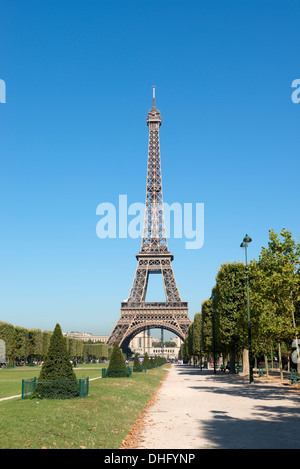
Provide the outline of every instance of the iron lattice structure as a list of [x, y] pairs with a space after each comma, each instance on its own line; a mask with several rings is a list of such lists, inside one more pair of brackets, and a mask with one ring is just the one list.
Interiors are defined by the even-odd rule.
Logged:
[[[147, 124], [149, 128], [148, 160], [145, 216], [141, 250], [136, 256], [138, 263], [135, 275], [128, 299], [121, 303], [121, 316], [115, 326], [108, 340], [108, 345], [112, 346], [116, 340], [122, 348], [126, 348], [133, 337], [140, 332], [146, 329], [157, 328], [162, 328], [173, 332], [183, 340], [186, 336], [191, 322], [188, 316], [188, 302], [182, 302], [176, 282], [172, 266], [173, 254], [169, 253], [164, 218], [159, 133], [161, 122], [161, 115], [155, 104], [155, 87], [153, 87], [153, 105], [147, 116]], [[149, 275], [157, 272], [162, 275], [166, 298], [165, 302], [145, 302]]]

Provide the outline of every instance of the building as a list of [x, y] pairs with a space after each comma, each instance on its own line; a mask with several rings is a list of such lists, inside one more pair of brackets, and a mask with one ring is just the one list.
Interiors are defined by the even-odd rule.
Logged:
[[109, 337], [110, 336], [96, 336], [88, 332], [78, 332], [73, 331], [65, 333], [64, 334], [64, 335], [69, 337], [79, 339], [85, 342], [89, 342], [87, 341], [94, 342], [101, 342], [106, 343]]
[[[175, 342], [177, 346], [173, 347], [163, 347], [163, 353], [160, 345], [160, 339], [154, 338], [147, 332], [143, 331], [135, 336], [131, 341], [129, 345], [130, 348], [134, 354], [137, 353], [142, 356], [147, 352], [149, 357], [154, 357], [155, 355], [159, 355], [164, 357], [167, 359], [174, 359], [178, 357], [178, 355], [182, 341], [179, 337], [176, 336], [169, 339], [167, 342]], [[99, 342], [107, 343], [109, 336], [96, 336], [88, 332], [82, 332], [72, 331], [70, 332], [63, 333], [64, 336], [81, 340], [85, 342], [90, 342], [94, 343]]]
[[[153, 338], [150, 334], [144, 331], [135, 336], [130, 342], [129, 346], [133, 353], [137, 353], [142, 356], [147, 352], [149, 357], [153, 357], [156, 355], [162, 356], [168, 359], [177, 359], [178, 355], [182, 341], [179, 337], [176, 336], [169, 339], [167, 342], [175, 342], [177, 346], [173, 347], [163, 347], [163, 351], [159, 345], [160, 339]], [[157, 346], [154, 345], [157, 344]]]

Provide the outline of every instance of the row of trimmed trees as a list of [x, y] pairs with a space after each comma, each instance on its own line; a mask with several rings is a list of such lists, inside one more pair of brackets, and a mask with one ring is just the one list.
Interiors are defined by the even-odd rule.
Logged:
[[[53, 333], [49, 331], [42, 331], [38, 329], [28, 329], [0, 321], [0, 338], [5, 342], [7, 362], [10, 365], [20, 364], [25, 362], [30, 363], [43, 361], [48, 351], [51, 337]], [[111, 349], [106, 344], [102, 343], [90, 344], [86, 343], [81, 340], [65, 336], [68, 353], [71, 360], [83, 361], [104, 360], [109, 358]]]
[[[117, 340], [114, 344], [112, 351], [110, 362], [106, 372], [105, 377], [125, 377], [130, 376], [129, 368], [126, 364], [125, 360], [125, 356], [118, 344]], [[135, 356], [132, 371], [135, 372], [141, 372], [146, 370], [144, 369], [151, 369], [166, 363], [166, 359], [162, 357], [156, 356], [154, 358], [150, 358], [146, 352], [142, 362], [139, 361], [139, 356], [136, 352]]]
[[[248, 264], [249, 270], [249, 279], [252, 353], [256, 363], [260, 361], [266, 363], [276, 356], [282, 376], [282, 356], [287, 366], [295, 366], [300, 361], [297, 357], [297, 347], [300, 330], [300, 246], [288, 230], [282, 229], [280, 235], [270, 229], [268, 247], [262, 247], [258, 260], [254, 259]], [[222, 356], [223, 362], [228, 360], [232, 363], [230, 369], [234, 370], [236, 361], [240, 361], [244, 350], [248, 348], [248, 333], [245, 264], [241, 261], [222, 264], [216, 276], [216, 283], [212, 290], [211, 298], [203, 301], [200, 313], [195, 314], [194, 320], [189, 329], [188, 335], [181, 348], [180, 356], [192, 360], [199, 360], [203, 357], [212, 359], [214, 352], [217, 357]], [[247, 366], [247, 360], [243, 359], [243, 365]]]
[[146, 352], [142, 361], [140, 363], [139, 354], [136, 353], [134, 358], [133, 369], [134, 372], [139, 372], [144, 371], [145, 367], [147, 369], [151, 369], [164, 364], [167, 362], [166, 358], [156, 355], [153, 357], [149, 357], [147, 352]]

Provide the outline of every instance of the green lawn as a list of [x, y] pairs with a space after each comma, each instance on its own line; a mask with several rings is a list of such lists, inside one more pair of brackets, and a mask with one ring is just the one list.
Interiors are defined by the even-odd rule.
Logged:
[[[77, 448], [98, 449], [102, 448], [115, 449], [120, 447], [123, 440], [151, 397], [165, 375], [168, 364], [160, 368], [149, 370], [145, 373], [133, 373], [131, 378], [107, 378], [90, 381], [90, 389], [89, 396], [84, 399], [56, 400], [38, 400], [17, 398], [0, 402], [0, 449], [30, 449], [51, 448], [56, 449]], [[39, 375], [39, 367], [27, 368], [0, 369], [0, 389], [2, 394], [13, 395], [21, 393], [21, 379]], [[78, 377], [88, 376], [92, 378], [101, 376], [100, 366], [79, 368], [74, 368]]]
[[[27, 379], [35, 377], [39, 377], [41, 366], [27, 367], [21, 366], [23, 367], [7, 368], [0, 368], [0, 398], [12, 396], [21, 394], [22, 383], [22, 379]], [[84, 365], [78, 365], [74, 370], [78, 378], [88, 377], [91, 378], [101, 376], [101, 368], [109, 366], [107, 364], [88, 364]]]

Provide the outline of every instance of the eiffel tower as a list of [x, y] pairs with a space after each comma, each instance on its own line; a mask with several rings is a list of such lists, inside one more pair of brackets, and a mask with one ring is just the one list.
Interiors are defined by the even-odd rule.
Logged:
[[[135, 275], [128, 299], [121, 303], [121, 315], [110, 336], [107, 343], [112, 346], [116, 340], [123, 349], [127, 348], [132, 338], [142, 331], [154, 328], [166, 329], [179, 336], [183, 341], [186, 337], [191, 320], [188, 315], [188, 303], [181, 300], [172, 267], [173, 255], [169, 252], [165, 227], [163, 204], [161, 168], [159, 137], [159, 130], [161, 123], [161, 115], [155, 104], [155, 87], [153, 87], [153, 102], [152, 109], [148, 112], [147, 121], [149, 132], [148, 162], [145, 216], [141, 250], [136, 256], [138, 263]], [[149, 274], [159, 273], [162, 275], [166, 298], [165, 302], [145, 302]]]

